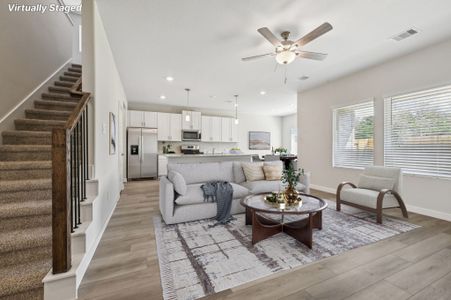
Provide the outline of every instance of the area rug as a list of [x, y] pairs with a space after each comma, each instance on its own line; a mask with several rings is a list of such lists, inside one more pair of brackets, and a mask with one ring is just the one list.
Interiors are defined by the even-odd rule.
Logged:
[[352, 209], [345, 209], [345, 212], [338, 212], [331, 208], [327, 208], [323, 213], [323, 229], [314, 231], [313, 246], [311, 250], [286, 234], [278, 234], [254, 245], [251, 244], [252, 227], [244, 224], [244, 214], [235, 215], [236, 219], [229, 224], [224, 226], [208, 227], [215, 222], [211, 220], [197, 221], [172, 225], [166, 225], [158, 216], [154, 219], [159, 261], [164, 300], [175, 299], [180, 300], [195, 299], [246, 283], [272, 274], [284, 270], [290, 269], [328, 257], [418, 228], [419, 226], [394, 218], [384, 217], [382, 225], [375, 224], [375, 214]]

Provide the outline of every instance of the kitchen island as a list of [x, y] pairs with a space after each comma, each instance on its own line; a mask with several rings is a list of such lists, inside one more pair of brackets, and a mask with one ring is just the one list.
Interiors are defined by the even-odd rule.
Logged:
[[231, 161], [252, 162], [252, 154], [224, 154], [220, 153], [218, 154], [159, 154], [158, 163], [158, 175], [163, 176], [167, 175], [167, 165], [170, 163], [201, 163], [214, 162]]

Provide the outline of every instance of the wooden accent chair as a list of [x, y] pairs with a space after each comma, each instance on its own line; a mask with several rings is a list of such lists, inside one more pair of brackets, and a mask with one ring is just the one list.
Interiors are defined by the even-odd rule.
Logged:
[[[336, 196], [336, 207], [337, 211], [341, 211], [341, 204], [344, 204], [368, 211], [375, 212], [377, 216], [377, 223], [382, 224], [382, 209], [399, 207], [404, 217], [408, 219], [408, 214], [404, 203], [401, 197], [402, 179], [402, 171], [398, 168], [392, 168], [380, 166], [365, 167], [364, 173], [360, 175], [358, 186], [350, 182], [344, 182], [338, 185]], [[352, 188], [343, 188], [349, 186]]]

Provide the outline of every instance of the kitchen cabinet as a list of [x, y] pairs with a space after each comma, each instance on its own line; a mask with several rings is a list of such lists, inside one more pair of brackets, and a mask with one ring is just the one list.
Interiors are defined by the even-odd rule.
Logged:
[[181, 141], [181, 114], [163, 113], [158, 113], [157, 119], [158, 127], [158, 141]]
[[222, 133], [221, 131], [222, 121], [222, 117], [202, 116], [202, 141], [207, 142], [221, 142], [221, 137]]
[[128, 127], [142, 127], [153, 128], [157, 128], [157, 113], [155, 112], [129, 110], [128, 113]]
[[[201, 122], [202, 124], [201, 118], [201, 114], [200, 112], [190, 111], [182, 111], [182, 129], [185, 130], [201, 130]], [[186, 116], [190, 116], [189, 121], [186, 121]]]
[[224, 118], [221, 118], [221, 141], [224, 142], [238, 142], [238, 126], [239, 125], [235, 124], [235, 119], [226, 117], [222, 117]]

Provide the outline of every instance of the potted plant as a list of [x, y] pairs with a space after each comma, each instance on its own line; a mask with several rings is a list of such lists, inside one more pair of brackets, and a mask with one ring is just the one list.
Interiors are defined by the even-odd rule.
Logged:
[[281, 180], [284, 184], [288, 185], [287, 186], [284, 193], [285, 193], [286, 201], [287, 201], [287, 205], [292, 205], [297, 204], [300, 200], [299, 194], [297, 190], [296, 191], [296, 186], [299, 181], [300, 178], [303, 174], [303, 170], [296, 170], [290, 165], [288, 168], [284, 169], [282, 175]]
[[278, 149], [277, 147], [274, 151], [275, 154], [280, 153], [278, 154], [283, 155], [287, 154], [288, 150], [286, 148], [280, 147]]

